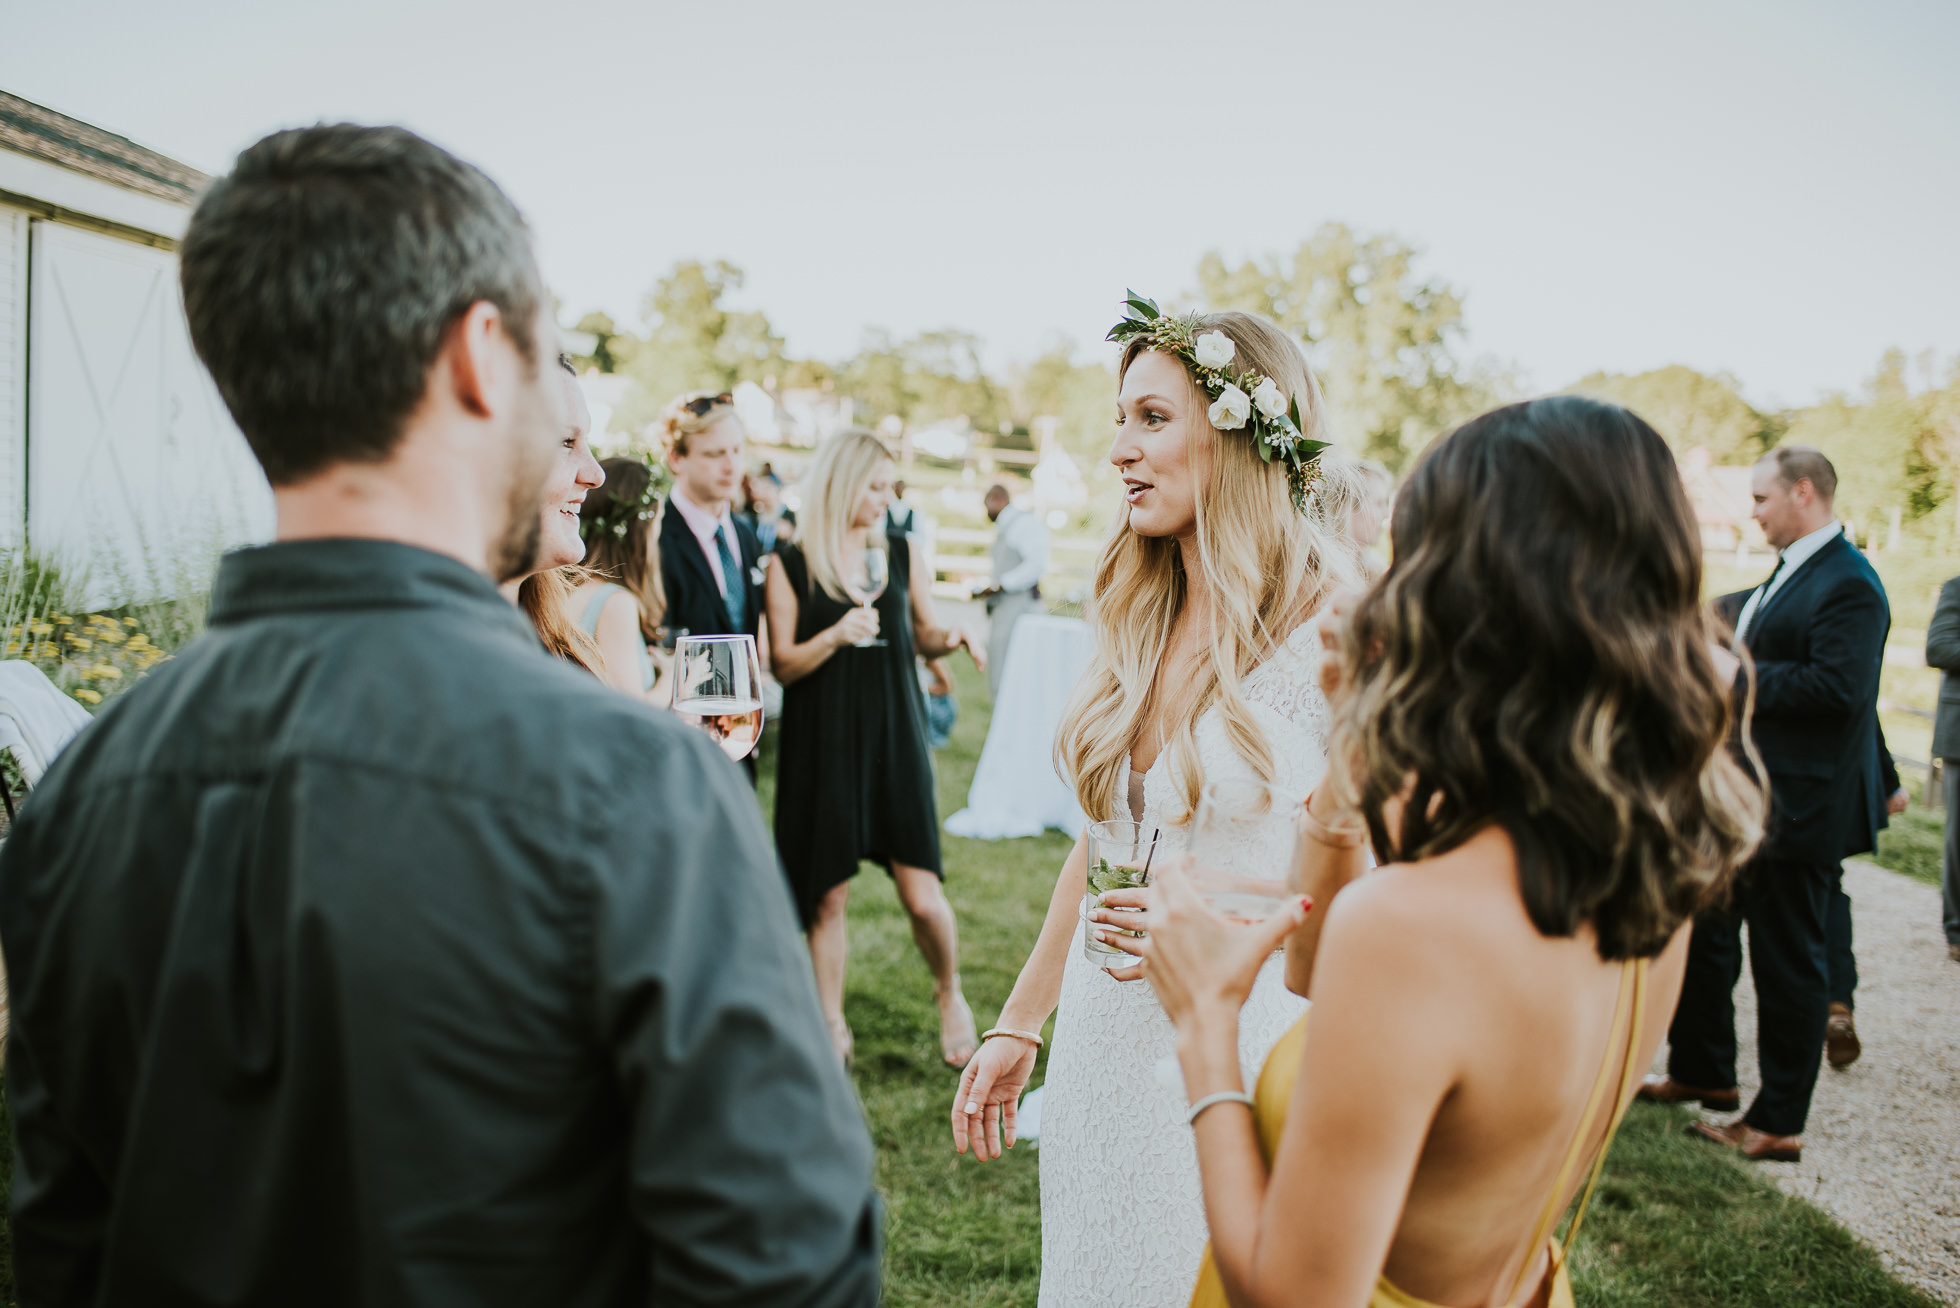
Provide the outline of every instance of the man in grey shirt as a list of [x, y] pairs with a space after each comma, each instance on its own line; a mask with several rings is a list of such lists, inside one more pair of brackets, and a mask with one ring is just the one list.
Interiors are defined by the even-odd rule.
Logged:
[[113, 704], [48, 773], [0, 854], [0, 933], [16, 987], [6, 1073], [18, 1145], [11, 1226], [23, 1305], [873, 1305], [878, 1299], [879, 1221], [866, 1128], [819, 1018], [806, 951], [746, 780], [709, 740], [549, 656], [493, 583], [529, 571], [538, 542], [544, 474], [564, 424], [546, 297], [520, 216], [489, 179], [406, 130], [327, 126], [276, 134], [248, 149], [202, 199], [181, 248], [190, 334], [276, 492], [278, 542], [227, 556], [216, 579], [209, 632]]
[[1042, 612], [1039, 582], [1050, 563], [1050, 536], [1047, 527], [1034, 512], [1013, 506], [1006, 486], [996, 483], [987, 490], [983, 503], [989, 519], [996, 524], [996, 537], [991, 550], [992, 582], [982, 593], [990, 618], [987, 653], [990, 694], [997, 702], [1006, 668], [1008, 650], [1016, 623], [1025, 615]]

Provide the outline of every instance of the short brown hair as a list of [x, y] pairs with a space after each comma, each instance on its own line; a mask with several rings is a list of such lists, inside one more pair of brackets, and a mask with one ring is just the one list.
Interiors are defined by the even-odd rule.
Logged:
[[1786, 488], [1793, 487], [1800, 481], [1809, 480], [1819, 498], [1827, 504], [1833, 502], [1837, 483], [1837, 475], [1833, 464], [1818, 448], [1797, 444], [1780, 446], [1765, 456], [1762, 462], [1773, 462], [1777, 467], [1777, 477]]
[[523, 220], [511, 202], [482, 172], [403, 128], [339, 124], [284, 131], [265, 137], [239, 155], [230, 173], [211, 184], [194, 212], [181, 246], [180, 275], [191, 341], [272, 484], [293, 485], [337, 462], [379, 462], [389, 457], [426, 389], [427, 376], [449, 328], [476, 302], [498, 307], [511, 339], [530, 363], [538, 363], [533, 328], [544, 294]]
[[[1392, 528], [1393, 564], [1359, 603], [1343, 640], [1344, 673], [1354, 691], [1339, 708], [1330, 747], [1337, 781], [1361, 810], [1383, 860], [1416, 860], [1445, 854], [1492, 824], [1504, 828], [1516, 848], [1520, 891], [1531, 922], [1544, 936], [1565, 937], [1590, 922], [1603, 959], [1654, 956], [1684, 921], [1719, 897], [1762, 835], [1764, 796], [1730, 752], [1731, 688], [1709, 654], [1717, 633], [1702, 601], [1699, 533], [1669, 448], [1647, 423], [1623, 408], [1567, 395], [1495, 409], [1432, 444], [1400, 490]], [[1397, 829], [1387, 829], [1385, 806], [1403, 798]]]

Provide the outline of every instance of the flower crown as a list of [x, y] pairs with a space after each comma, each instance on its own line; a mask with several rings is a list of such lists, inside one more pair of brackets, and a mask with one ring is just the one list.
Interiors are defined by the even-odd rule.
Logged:
[[644, 462], [649, 475], [646, 485], [640, 495], [632, 501], [617, 500], [604, 512], [581, 518], [579, 527], [581, 538], [589, 544], [601, 532], [617, 542], [624, 542], [633, 523], [652, 518], [672, 485], [672, 474], [663, 461], [649, 458]]
[[1269, 463], [1277, 456], [1285, 461], [1291, 499], [1297, 511], [1306, 512], [1308, 500], [1322, 480], [1319, 456], [1329, 443], [1304, 437], [1297, 396], [1289, 398], [1274, 381], [1254, 371], [1228, 372], [1237, 347], [1223, 332], [1199, 332], [1203, 318], [1195, 314], [1182, 317], [1166, 316], [1155, 302], [1128, 290], [1123, 319], [1111, 328], [1104, 339], [1121, 344], [1142, 338], [1153, 349], [1182, 356], [1197, 382], [1212, 399], [1207, 415], [1214, 428], [1224, 431], [1250, 427], [1261, 459]]

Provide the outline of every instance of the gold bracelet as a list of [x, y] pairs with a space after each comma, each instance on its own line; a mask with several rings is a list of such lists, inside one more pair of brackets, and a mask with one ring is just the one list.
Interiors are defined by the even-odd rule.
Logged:
[[1309, 795], [1307, 803], [1302, 806], [1303, 822], [1306, 834], [1317, 843], [1335, 849], [1354, 849], [1362, 844], [1366, 835], [1366, 827], [1358, 824], [1336, 828], [1328, 826], [1311, 813], [1310, 806], [1313, 796]]
[[1006, 1036], [1031, 1041], [1038, 1050], [1046, 1043], [1038, 1033], [1023, 1030], [1004, 1028], [992, 1028], [981, 1034], [980, 1039], [982, 1043], [997, 1036]]

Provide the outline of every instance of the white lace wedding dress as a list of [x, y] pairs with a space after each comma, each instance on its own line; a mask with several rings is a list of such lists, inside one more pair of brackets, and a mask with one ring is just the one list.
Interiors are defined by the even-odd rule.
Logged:
[[[1042, 1230], [1041, 1308], [1183, 1308], [1190, 1299], [1207, 1236], [1198, 1170], [1182, 1084], [1158, 1066], [1174, 1052], [1174, 1030], [1145, 981], [1117, 982], [1082, 956], [1079, 932], [1067, 959], [1045, 1083], [1039, 1153]], [[1310, 621], [1242, 682], [1242, 693], [1275, 753], [1276, 785], [1303, 798], [1325, 774], [1328, 707], [1318, 682], [1322, 654], [1316, 621]], [[1271, 1047], [1307, 1006], [1283, 987], [1281, 957], [1268, 961], [1240, 1015], [1240, 1056], [1248, 1089]], [[1158, 859], [1181, 853], [1187, 830], [1166, 820], [1182, 808], [1169, 751], [1164, 752], [1143, 777], [1141, 826], [1161, 830]], [[1222, 719], [1212, 709], [1196, 725], [1196, 743], [1205, 783], [1254, 776], [1226, 738]], [[1271, 867], [1275, 877], [1286, 875], [1278, 860], [1249, 849], [1241, 868]], [[1116, 793], [1131, 793], [1127, 762]]]

